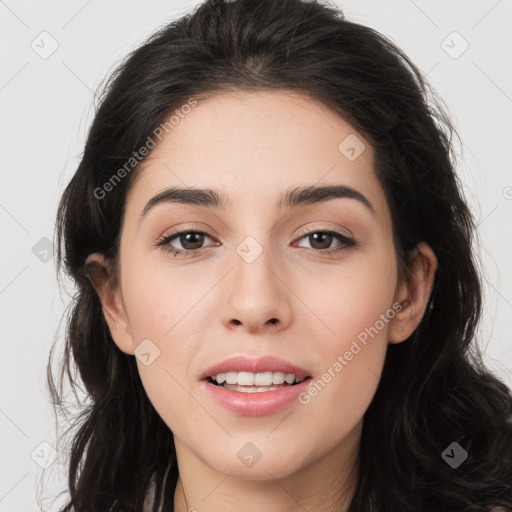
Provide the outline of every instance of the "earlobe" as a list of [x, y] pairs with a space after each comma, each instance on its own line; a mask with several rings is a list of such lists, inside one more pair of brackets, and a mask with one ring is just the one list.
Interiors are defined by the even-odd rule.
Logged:
[[428, 244], [424, 242], [420, 242], [413, 251], [413, 258], [408, 276], [407, 282], [401, 282], [395, 295], [395, 301], [401, 303], [401, 309], [396, 315], [390, 323], [388, 334], [390, 343], [399, 343], [407, 339], [414, 331], [422, 320], [433, 288], [434, 278], [438, 263], [435, 254]]
[[88, 256], [85, 263], [85, 269], [91, 283], [97, 293], [102, 306], [103, 313], [113, 339], [120, 350], [128, 354], [134, 354], [134, 349], [130, 329], [122, 299], [119, 285], [114, 285], [113, 272], [110, 262], [101, 253], [95, 253]]

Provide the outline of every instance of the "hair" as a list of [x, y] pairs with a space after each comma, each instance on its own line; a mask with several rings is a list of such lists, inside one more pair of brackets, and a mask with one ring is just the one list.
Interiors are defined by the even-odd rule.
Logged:
[[[95, 251], [105, 255], [117, 273], [119, 243], [126, 196], [140, 166], [140, 162], [100, 200], [97, 192], [172, 113], [195, 97], [235, 91], [294, 91], [325, 104], [360, 132], [373, 145], [375, 174], [383, 188], [392, 217], [399, 280], [410, 276], [413, 249], [421, 240], [431, 245], [439, 264], [425, 313], [414, 333], [404, 343], [389, 344], [379, 385], [364, 418], [357, 470], [357, 486], [348, 512], [487, 511], [497, 506], [512, 511], [512, 396], [509, 388], [486, 367], [475, 339], [482, 308], [481, 279], [472, 245], [477, 229], [455, 172], [454, 129], [443, 106], [421, 72], [393, 42], [372, 28], [347, 20], [340, 9], [313, 1], [289, 0], [207, 0], [186, 15], [162, 27], [125, 58], [105, 84], [78, 168], [62, 195], [57, 214], [57, 267], [70, 277], [77, 290], [69, 307], [59, 383], [51, 370], [53, 346], [48, 363], [48, 381], [55, 410], [65, 409], [62, 386], [65, 378], [74, 390], [82, 381], [88, 400], [66, 433], [72, 432], [68, 471], [69, 501], [61, 512], [118, 511], [141, 511], [153, 482], [156, 497], [151, 510], [172, 510], [178, 472], [173, 434], [149, 401], [139, 376], [134, 356], [123, 353], [114, 343], [85, 265], [86, 257]], [[442, 453], [454, 441], [466, 450], [469, 456], [456, 470], [443, 460]]]

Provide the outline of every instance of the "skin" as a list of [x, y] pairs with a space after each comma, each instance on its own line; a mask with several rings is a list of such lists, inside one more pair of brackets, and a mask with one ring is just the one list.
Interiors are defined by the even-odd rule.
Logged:
[[[118, 284], [107, 280], [113, 271], [101, 254], [93, 254], [86, 260], [114, 341], [121, 351], [132, 355], [142, 340], [149, 338], [161, 353], [148, 367], [137, 358], [140, 375], [150, 401], [174, 434], [180, 475], [174, 498], [175, 511], [183, 512], [192, 506], [199, 512], [226, 511], [330, 511], [337, 498], [346, 498], [341, 510], [347, 510], [356, 483], [347, 476], [356, 466], [363, 416], [377, 389], [388, 344], [405, 341], [421, 321], [432, 287], [437, 260], [428, 244], [419, 243], [409, 282], [399, 282], [390, 211], [374, 171], [372, 145], [338, 115], [322, 104], [289, 91], [221, 93], [202, 100], [166, 135], [148, 157], [128, 194], [121, 237]], [[202, 391], [198, 376], [214, 363], [235, 355], [276, 355], [307, 369], [314, 379], [322, 376], [350, 347], [353, 340], [399, 302], [403, 308], [365, 345], [307, 405], [296, 401], [279, 412], [259, 417], [244, 417], [225, 410]], [[376, 215], [355, 199], [340, 198], [283, 211], [276, 207], [280, 193], [291, 186], [345, 184], [364, 194], [373, 205]], [[146, 203], [164, 189], [172, 185], [218, 189], [228, 195], [233, 205], [225, 210], [174, 203], [159, 204], [139, 220]], [[181, 237], [170, 242], [177, 249], [196, 248], [196, 256], [174, 256], [154, 244], [173, 228], [205, 230], [209, 235], [194, 244]], [[336, 236], [322, 243], [298, 232], [305, 227], [311, 233], [334, 230], [358, 240], [358, 246], [327, 256], [324, 251], [344, 245]], [[352, 162], [337, 147], [349, 134], [356, 134], [367, 148]], [[249, 235], [262, 247], [263, 253], [251, 264], [240, 257], [235, 248]], [[262, 453], [261, 459], [250, 468], [241, 463], [236, 453], [249, 441]]]

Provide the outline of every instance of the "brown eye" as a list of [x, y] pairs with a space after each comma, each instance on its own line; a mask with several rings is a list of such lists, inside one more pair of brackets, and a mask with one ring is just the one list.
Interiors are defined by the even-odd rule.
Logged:
[[[157, 243], [157, 245], [162, 247], [169, 252], [175, 255], [184, 254], [190, 254], [195, 252], [202, 248], [206, 238], [212, 238], [205, 232], [197, 230], [185, 230], [170, 234]], [[176, 247], [176, 243], [182, 247]]]
[[332, 243], [333, 237], [330, 233], [326, 232], [316, 232], [308, 235], [312, 248], [317, 249], [328, 249]]
[[[335, 231], [313, 231], [302, 235], [301, 239], [307, 239], [310, 244], [310, 248], [317, 251], [328, 253], [346, 250], [351, 247], [355, 246], [356, 242], [342, 234]], [[337, 239], [339, 242], [336, 247], [331, 248], [332, 242]]]
[[188, 233], [181, 234], [177, 237], [185, 251], [186, 250], [195, 250], [201, 248], [204, 242], [205, 234], [198, 232], [186, 232]]

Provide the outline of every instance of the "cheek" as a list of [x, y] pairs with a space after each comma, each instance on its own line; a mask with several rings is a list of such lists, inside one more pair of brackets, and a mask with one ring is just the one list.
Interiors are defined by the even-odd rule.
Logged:
[[197, 279], [197, 273], [186, 272], [183, 268], [173, 268], [163, 255], [156, 261], [149, 259], [147, 254], [131, 254], [124, 262], [122, 281], [123, 295], [127, 314], [135, 343], [138, 338], [152, 338], [162, 341], [169, 338], [183, 326], [182, 321], [190, 315], [194, 315], [201, 309], [197, 307], [201, 299], [212, 285], [205, 279]]
[[195, 419], [194, 409], [190, 407], [189, 382], [188, 370], [194, 354], [197, 336], [193, 330], [196, 326], [194, 305], [198, 302], [197, 294], [189, 287], [183, 290], [178, 282], [172, 287], [172, 280], [168, 279], [159, 268], [138, 275], [132, 273], [123, 286], [123, 293], [126, 297], [125, 304], [133, 339], [134, 345], [140, 344], [143, 339], [149, 348], [151, 363], [146, 365], [143, 358], [136, 359], [140, 377], [147, 395], [155, 409], [171, 430], [179, 432], [182, 421], [175, 411], [187, 411], [187, 422]]
[[[397, 272], [392, 250], [389, 254], [384, 251], [374, 251], [384, 256], [378, 258], [368, 253], [358, 255], [335, 267], [329, 266], [311, 273], [304, 272], [297, 281], [297, 291], [309, 311], [303, 317], [305, 322], [313, 320], [314, 326], [318, 328], [321, 335], [315, 338], [326, 343], [328, 347], [341, 346], [375, 324], [383, 314], [390, 310], [395, 292]], [[387, 326], [383, 330], [387, 332]]]
[[389, 323], [396, 314], [392, 306], [396, 282], [396, 268], [392, 251], [387, 257], [359, 260], [349, 267], [345, 267], [333, 277], [333, 273], [310, 288], [311, 292], [308, 296], [311, 309], [319, 312], [319, 316], [322, 320], [323, 331], [321, 335], [315, 335], [316, 349], [322, 356], [323, 368], [315, 383], [304, 398], [303, 403], [316, 401], [316, 407], [330, 412], [335, 424], [351, 424], [359, 420], [372, 400], [379, 381], [388, 345], [388, 335]]

